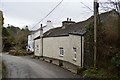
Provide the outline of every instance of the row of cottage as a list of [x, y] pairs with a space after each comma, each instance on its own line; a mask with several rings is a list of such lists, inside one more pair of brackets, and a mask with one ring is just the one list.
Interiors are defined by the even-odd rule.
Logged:
[[[28, 36], [28, 50], [30, 51], [34, 51], [34, 55], [39, 57], [48, 58], [52, 61], [54, 62], [56, 60], [64, 62], [67, 62], [76, 66], [80, 68], [83, 67], [84, 67], [85, 64], [89, 64], [93, 65], [93, 52], [91, 57], [90, 54], [91, 56], [90, 52], [86, 51], [87, 50], [86, 46], [89, 46], [84, 43], [86, 43], [85, 40], [86, 37], [85, 36], [87, 33], [86, 26], [88, 26], [88, 23], [93, 23], [93, 16], [86, 20], [87, 21], [77, 22], [71, 21], [71, 19], [67, 18], [67, 20], [62, 22], [62, 25], [63, 26], [54, 28], [51, 21], [47, 21], [47, 25], [44, 26], [40, 25], [41, 29], [40, 27], [37, 31], [35, 31]], [[117, 20], [116, 15], [118, 15], [118, 13], [114, 10], [108, 12], [100, 14], [101, 23], [102, 21], [103, 23], [104, 24], [109, 23], [108, 20], [109, 18]], [[109, 31], [109, 28], [106, 28], [107, 31]], [[116, 27], [115, 25], [114, 27]], [[86, 55], [87, 54], [89, 55]], [[89, 62], [90, 61], [92, 62]]]
[[51, 20], [47, 21], [47, 25], [46, 26], [42, 26], [42, 23], [40, 26], [42, 27], [36, 31], [32, 33], [28, 37], [28, 50], [33, 51], [34, 51], [34, 55], [37, 56], [42, 56], [44, 57], [56, 59], [68, 62], [80, 67], [82, 67], [83, 63], [84, 49], [84, 35], [86, 31], [85, 32], [85, 28], [79, 25], [73, 21], [70, 20], [72, 19], [67, 18], [67, 21], [63, 21], [62, 23], [62, 27], [59, 27], [55, 28], [52, 26], [52, 22], [50, 21]]

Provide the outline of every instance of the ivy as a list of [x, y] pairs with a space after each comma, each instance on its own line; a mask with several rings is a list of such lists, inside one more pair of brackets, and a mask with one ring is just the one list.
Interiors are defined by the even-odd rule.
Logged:
[[86, 30], [87, 32], [85, 36], [85, 66], [88, 67], [92, 67], [93, 65], [93, 49], [94, 41], [93, 43], [94, 39], [94, 34], [93, 36], [94, 32], [93, 34], [94, 31], [93, 22], [89, 22], [87, 26], [86, 24]]

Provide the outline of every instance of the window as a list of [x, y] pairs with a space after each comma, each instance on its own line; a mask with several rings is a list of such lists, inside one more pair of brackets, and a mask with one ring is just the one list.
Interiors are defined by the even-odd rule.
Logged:
[[63, 57], [64, 53], [64, 49], [61, 47], [59, 48], [60, 52], [60, 56]]
[[37, 44], [37, 49], [39, 47]]
[[73, 59], [76, 60], [77, 56], [76, 52], [77, 54], [77, 49], [73, 47], [73, 50], [74, 54], [73, 52], [74, 56]]
[[31, 48], [29, 45], [28, 48]]
[[37, 44], [37, 50], [39, 50], [39, 46]]

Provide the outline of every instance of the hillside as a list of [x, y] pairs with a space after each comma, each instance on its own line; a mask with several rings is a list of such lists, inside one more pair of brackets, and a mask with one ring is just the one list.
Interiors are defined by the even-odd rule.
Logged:
[[8, 25], [7, 29], [10, 34], [15, 37], [17, 34], [21, 31], [19, 27], [9, 26]]
[[7, 28], [3, 27], [3, 33], [2, 31], [3, 41], [3, 51], [9, 51], [11, 49], [18, 49], [16, 48], [22, 49], [26, 49], [27, 41], [27, 35], [31, 32], [27, 29], [20, 29], [19, 27], [9, 26]]

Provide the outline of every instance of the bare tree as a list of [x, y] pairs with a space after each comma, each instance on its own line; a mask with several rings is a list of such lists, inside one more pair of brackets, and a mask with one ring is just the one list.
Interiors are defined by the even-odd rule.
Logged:
[[115, 1], [111, 0], [107, 0], [107, 2], [99, 2], [100, 4], [100, 9], [106, 11], [108, 11], [114, 9], [118, 12], [120, 13], [120, 0], [113, 0]]

